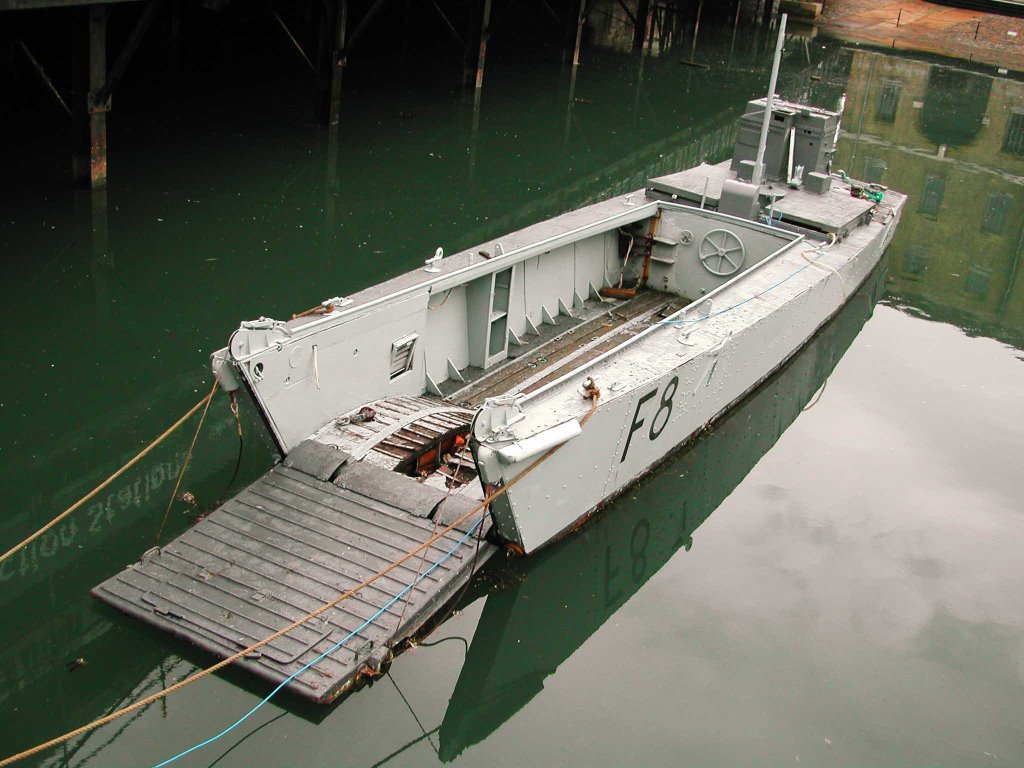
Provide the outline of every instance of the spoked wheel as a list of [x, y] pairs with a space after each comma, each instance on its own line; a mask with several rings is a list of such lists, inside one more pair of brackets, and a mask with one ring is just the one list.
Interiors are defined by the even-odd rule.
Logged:
[[737, 235], [727, 229], [716, 229], [707, 233], [703, 238], [699, 246], [698, 257], [705, 268], [714, 275], [721, 276], [729, 276], [736, 273], [743, 265], [745, 258], [745, 247]]

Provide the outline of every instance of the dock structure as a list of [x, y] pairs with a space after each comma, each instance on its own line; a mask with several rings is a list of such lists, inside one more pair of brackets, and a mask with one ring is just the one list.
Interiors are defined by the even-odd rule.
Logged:
[[[57, 16], [35, 16], [20, 24], [7, 24], [13, 59], [23, 57], [49, 95], [70, 116], [72, 139], [71, 166], [74, 183], [99, 191], [107, 185], [107, 119], [114, 95], [143, 44], [168, 46], [167, 61], [180, 63], [183, 21], [191, 10], [224, 11], [228, 3], [181, 0], [0, 0], [0, 19], [22, 21], [18, 11], [48, 12]], [[336, 158], [339, 126], [342, 121], [342, 83], [353, 49], [373, 30], [376, 35], [400, 17], [405, 25], [414, 11], [434, 21], [427, 34], [436, 34], [462, 50], [462, 86], [475, 89], [474, 126], [478, 123], [488, 46], [496, 18], [507, 24], [511, 19], [512, 0], [441, 0], [416, 8], [389, 0], [308, 0], [284, 8], [274, 2], [235, 12], [277, 28], [309, 68], [316, 82], [316, 120], [327, 129], [329, 158]], [[631, 49], [645, 55], [670, 51], [676, 43], [691, 35], [695, 46], [704, 0], [620, 0], [612, 9], [631, 30]], [[530, 14], [562, 31], [564, 60], [572, 64], [573, 90], [589, 23], [598, 8], [596, 0], [539, 0], [515, 8], [515, 15]], [[48, 72], [55, 58], [66, 58], [61, 51], [39, 50], [37, 46], [64, 48], [48, 29], [60, 14], [71, 15], [70, 86]], [[731, 0], [728, 15], [738, 26], [742, 9], [746, 19], [770, 18], [780, 0]], [[33, 25], [47, 30], [45, 35], [32, 35]]]
[[221, 657], [229, 657], [286, 627], [367, 580], [443, 531], [427, 548], [348, 598], [238, 661], [244, 669], [319, 703], [329, 703], [366, 676], [379, 675], [400, 642], [416, 632], [452, 599], [497, 548], [484, 539], [491, 521], [476, 514], [444, 533], [445, 528], [474, 505], [466, 496], [445, 491], [364, 461], [350, 463], [347, 453], [311, 440], [296, 447], [284, 461], [166, 546], [149, 551], [140, 561], [93, 588], [93, 595], [111, 606]]

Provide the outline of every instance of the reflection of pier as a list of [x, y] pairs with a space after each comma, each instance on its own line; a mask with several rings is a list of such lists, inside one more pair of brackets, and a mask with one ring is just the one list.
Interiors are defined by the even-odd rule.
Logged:
[[687, 129], [628, 154], [611, 165], [582, 177], [550, 194], [534, 197], [525, 205], [507, 213], [501, 217], [489, 219], [487, 226], [468, 231], [462, 236], [462, 242], [470, 243], [484, 242], [496, 232], [512, 231], [521, 227], [526, 222], [540, 220], [565, 211], [644, 187], [648, 178], [695, 165], [703, 161], [719, 162], [731, 154], [735, 132], [735, 110], [723, 110], [706, 122]]
[[705, 435], [673, 457], [631, 494], [635, 501], [614, 504], [590, 523], [584, 535], [571, 537], [528, 560], [514, 561], [514, 572], [501, 580], [510, 585], [490, 592], [440, 731], [440, 757], [448, 762], [495, 731], [543, 689], [545, 679], [553, 673], [682, 548], [690, 550], [694, 533], [773, 445], [819, 389], [869, 317], [884, 284], [884, 263], [833, 320], [789, 361], [787, 365]]
[[[253, 55], [266, 56], [266, 47], [260, 36], [275, 39], [309, 70], [314, 84], [317, 121], [327, 128], [329, 153], [335, 155], [344, 109], [342, 86], [350, 60], [354, 55], [376, 56], [375, 50], [405, 49], [410, 40], [428, 40], [442, 56], [452, 56], [454, 73], [461, 69], [462, 84], [475, 90], [478, 105], [484, 80], [488, 46], [492, 38], [511, 45], [521, 32], [560, 39], [565, 61], [579, 67], [582, 47], [591, 42], [657, 56], [687, 44], [692, 58], [701, 24], [716, 15], [736, 27], [769, 21], [776, 8], [777, 0], [731, 0], [724, 6], [705, 4], [703, 0], [538, 0], [523, 4], [508, 0], [443, 0], [416, 4], [394, 0], [308, 0], [296, 3], [236, 4], [215, 0], [0, 0], [6, 35], [0, 41], [19, 80], [33, 83], [31, 97], [58, 105], [70, 119], [72, 128], [72, 173], [76, 182], [96, 190], [106, 187], [108, 172], [108, 114], [125, 81], [145, 70], [147, 90], [152, 91], [153, 62], [170, 73], [160, 79], [178, 86], [186, 48], [203, 44], [215, 46], [247, 35]], [[72, 29], [67, 45], [52, 30]]]
[[[166, 655], [156, 644], [142, 644], [125, 654], [124, 639], [109, 614], [99, 612], [94, 605], [80, 601], [59, 603], [43, 598], [51, 612], [46, 622], [30, 627], [20, 626], [16, 632], [5, 633], [6, 661], [0, 672], [0, 700], [5, 710], [5, 733], [15, 736], [18, 744], [27, 745], [51, 738], [54, 722], [79, 723], [107, 713], [173, 683], [194, 669], [191, 664]], [[116, 739], [145, 710], [109, 729], [86, 734], [65, 744], [53, 756], [59, 765], [82, 765]], [[79, 682], [82, 675], [115, 681], [114, 687], [91, 685], [83, 689]], [[86, 665], [71, 678], [66, 663], [78, 655]]]

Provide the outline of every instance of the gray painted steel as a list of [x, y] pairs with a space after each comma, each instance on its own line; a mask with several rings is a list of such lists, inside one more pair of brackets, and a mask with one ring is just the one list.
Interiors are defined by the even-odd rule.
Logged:
[[[774, 195], [773, 215], [785, 222], [791, 222], [829, 233], [846, 234], [862, 224], [874, 205], [873, 201], [851, 197], [848, 184], [833, 183], [820, 195], [806, 189], [791, 189], [783, 183], [762, 187], [762, 198], [769, 194]], [[661, 199], [677, 199], [699, 202], [706, 188], [708, 205], [717, 205], [725, 183], [732, 175], [728, 162], [715, 165], [702, 165], [648, 181], [649, 195]], [[892, 197], [901, 201], [903, 196], [892, 192]]]
[[[509, 483], [529, 466], [530, 460], [508, 465], [498, 460], [502, 448], [558, 429], [568, 419], [582, 419], [590, 409], [581, 392], [581, 381], [590, 376], [603, 390], [597, 409], [569, 450], [557, 452], [492, 505], [498, 531], [530, 553], [573, 527], [580, 519], [648, 471], [675, 448], [741, 399], [802, 346], [847, 300], [879, 260], [894, 233], [905, 196], [887, 192], [890, 214], [853, 229], [844, 240], [822, 251], [799, 238], [682, 310], [676, 317], [680, 325], [652, 325], [629, 342], [514, 402], [487, 402], [475, 422], [476, 452], [482, 480], [494, 484]], [[742, 238], [757, 224], [748, 223], [731, 225]]]

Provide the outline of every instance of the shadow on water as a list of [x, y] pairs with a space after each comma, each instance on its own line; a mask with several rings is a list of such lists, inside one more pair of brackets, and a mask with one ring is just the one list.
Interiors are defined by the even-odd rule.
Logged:
[[883, 289], [887, 262], [883, 261], [840, 313], [779, 371], [708, 432], [670, 458], [657, 471], [603, 511], [581, 531], [529, 559], [513, 560], [496, 578], [506, 587], [491, 589], [440, 730], [439, 757], [447, 762], [490, 735], [541, 691], [548, 677], [657, 573], [681, 549], [690, 550], [694, 534], [807, 406], [868, 320]]

